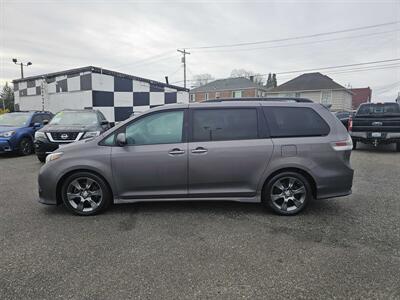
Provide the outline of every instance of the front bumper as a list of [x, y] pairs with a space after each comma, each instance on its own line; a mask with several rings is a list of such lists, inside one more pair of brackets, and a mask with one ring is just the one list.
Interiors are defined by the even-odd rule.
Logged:
[[58, 204], [57, 197], [57, 186], [59, 174], [55, 174], [55, 169], [51, 167], [52, 161], [48, 163], [44, 164], [40, 170], [38, 177], [38, 190], [39, 196], [38, 201], [43, 204], [54, 205]]
[[58, 149], [60, 144], [48, 141], [36, 140], [34, 142], [35, 153], [38, 155], [40, 155], [44, 156]]
[[12, 152], [14, 150], [11, 144], [8, 139], [0, 138], [0, 153], [5, 153]]
[[377, 137], [373, 137], [372, 132], [350, 132], [351, 138], [352, 136], [353, 141], [360, 142], [366, 144], [383, 144], [400, 143], [400, 131], [399, 133], [389, 132], [381, 132], [383, 133], [377, 132], [381, 135]]

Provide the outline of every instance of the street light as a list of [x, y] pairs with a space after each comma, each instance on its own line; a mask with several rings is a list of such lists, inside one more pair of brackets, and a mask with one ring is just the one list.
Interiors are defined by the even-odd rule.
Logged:
[[18, 64], [18, 60], [15, 58], [12, 59], [12, 60], [14, 64], [20, 65], [21, 69], [21, 78], [24, 78], [23, 72], [23, 68], [24, 66], [28, 66], [33, 65], [31, 64], [33, 63], [29, 62], [25, 64], [23, 62], [19, 62]]

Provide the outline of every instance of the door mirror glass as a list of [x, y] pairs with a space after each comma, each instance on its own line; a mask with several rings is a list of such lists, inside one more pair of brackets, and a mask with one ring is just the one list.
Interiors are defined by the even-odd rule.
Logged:
[[49, 120], [45, 119], [41, 122], [43, 122], [43, 125], [47, 125], [49, 122]]
[[126, 137], [125, 133], [119, 133], [117, 136], [116, 142], [118, 146], [122, 146], [121, 147], [126, 145], [127, 144]]

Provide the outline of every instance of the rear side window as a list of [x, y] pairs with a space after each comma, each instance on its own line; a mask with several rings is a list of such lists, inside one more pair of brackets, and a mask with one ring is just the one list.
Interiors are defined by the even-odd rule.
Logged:
[[327, 135], [329, 133], [330, 129], [328, 125], [313, 109], [305, 107], [263, 107], [270, 130], [271, 137], [298, 137], [321, 136]]
[[256, 139], [258, 138], [258, 131], [257, 110], [254, 108], [227, 108], [225, 109], [197, 109], [193, 110], [193, 116], [192, 137], [193, 141], [218, 141], [233, 140]]

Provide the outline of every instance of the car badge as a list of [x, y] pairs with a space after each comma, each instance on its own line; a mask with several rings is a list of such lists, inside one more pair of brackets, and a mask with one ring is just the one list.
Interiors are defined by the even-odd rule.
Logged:
[[67, 140], [68, 136], [67, 134], [63, 134], [62, 133], [61, 138], [65, 140], [66, 138]]

